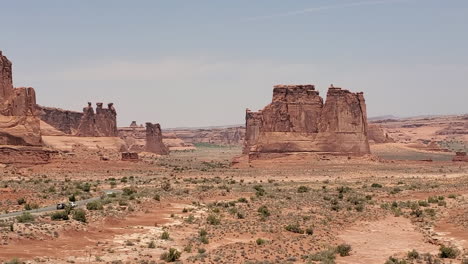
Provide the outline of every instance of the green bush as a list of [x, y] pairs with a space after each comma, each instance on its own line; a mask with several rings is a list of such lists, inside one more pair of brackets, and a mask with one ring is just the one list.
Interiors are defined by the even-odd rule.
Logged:
[[26, 201], [24, 197], [20, 198], [17, 200], [18, 205], [22, 205], [26, 203]]
[[103, 206], [101, 202], [97, 201], [92, 201], [86, 204], [86, 208], [89, 210], [102, 210], [103, 208]]
[[73, 219], [77, 221], [79, 221], [85, 223], [87, 222], [86, 213], [84, 210], [80, 209], [73, 211]]
[[407, 253], [408, 260], [409, 259], [418, 259], [420, 255], [419, 254], [414, 248], [413, 250]]
[[266, 243], [266, 240], [262, 239], [263, 238], [259, 238], [256, 240], [256, 244], [258, 245], [262, 245]]
[[164, 231], [161, 235], [161, 237], [160, 238], [164, 240], [169, 240], [170, 236], [168, 232], [166, 231]]
[[147, 247], [152, 249], [156, 247], [156, 245], [153, 239], [148, 245], [149, 246]]
[[76, 198], [74, 194], [73, 194], [69, 197], [69, 201], [72, 202], [76, 202]]
[[305, 230], [305, 232], [308, 236], [309, 235], [313, 235], [314, 232], [312, 227], [308, 228]]
[[374, 183], [370, 186], [373, 188], [382, 188], [383, 186], [382, 185], [377, 183]]
[[54, 220], [69, 220], [69, 217], [67, 212], [65, 211], [57, 211], [59, 212], [55, 212], [51, 215], [51, 219]]
[[23, 223], [32, 222], [35, 220], [34, 216], [27, 212], [23, 212], [25, 213], [22, 213], [22, 215], [16, 217], [16, 218], [19, 223]]
[[305, 193], [309, 191], [309, 187], [305, 186], [300, 186], [299, 188], [298, 186], [297, 192], [300, 193]]
[[123, 189], [123, 194], [127, 196], [129, 196], [136, 193], [137, 191], [135, 189], [126, 187], [126, 188]]
[[219, 225], [221, 222], [220, 218], [213, 214], [210, 214], [207, 218], [207, 223], [211, 225]]
[[343, 257], [345, 256], [349, 256], [350, 251], [352, 250], [351, 245], [347, 244], [341, 244], [337, 246], [336, 251], [339, 255]]
[[180, 257], [181, 255], [181, 251], [180, 253], [177, 249], [171, 248], [170, 248], [168, 252], [163, 253], [160, 258], [160, 259], [165, 261], [168, 262], [173, 262], [177, 261]]
[[268, 206], [262, 205], [263, 206], [259, 207], [257, 211], [260, 213], [262, 217], [267, 217], [271, 215], [271, 214], [268, 208], [266, 207]]
[[454, 259], [460, 254], [459, 250], [453, 247], [447, 247], [442, 245], [439, 250], [440, 252], [439, 256], [442, 258], [447, 258]]
[[301, 229], [299, 225], [300, 224], [294, 223], [296, 224], [290, 224], [285, 227], [286, 230], [290, 232], [301, 234], [305, 233], [303, 232], [305, 231]]

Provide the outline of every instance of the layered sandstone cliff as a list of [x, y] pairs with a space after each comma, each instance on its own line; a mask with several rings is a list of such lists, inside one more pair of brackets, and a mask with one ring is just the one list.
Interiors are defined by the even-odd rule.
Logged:
[[246, 116], [246, 132], [244, 150], [244, 154], [253, 153], [309, 152], [320, 152], [361, 155], [370, 153], [367, 135], [367, 121], [365, 100], [362, 93], [353, 93], [340, 88], [330, 87], [325, 104], [313, 85], [279, 85], [274, 87], [272, 104], [267, 105], [262, 111], [252, 112], [247, 109]]
[[29, 87], [13, 88], [12, 67], [12, 63], [0, 52], [0, 144], [5, 145], [20, 145], [37, 146], [41, 145], [40, 121], [37, 115], [36, 106], [36, 97], [34, 89]]

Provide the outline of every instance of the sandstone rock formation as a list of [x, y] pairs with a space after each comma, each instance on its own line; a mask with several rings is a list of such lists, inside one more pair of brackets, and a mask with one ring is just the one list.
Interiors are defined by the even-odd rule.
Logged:
[[77, 133], [78, 127], [83, 116], [83, 113], [74, 111], [59, 109], [61, 108], [47, 107], [41, 106], [37, 106], [40, 116], [41, 120], [47, 123], [47, 124], [64, 133], [70, 135]]
[[[129, 151], [136, 152], [140, 152], [145, 151], [146, 139], [146, 128], [141, 125], [138, 125], [134, 120], [129, 127], [119, 127], [118, 130], [119, 137], [124, 140], [127, 146]], [[170, 151], [185, 150], [191, 150], [195, 149], [194, 144], [184, 142], [184, 141], [176, 136], [175, 133], [163, 133], [163, 143]]]
[[22, 145], [37, 146], [41, 145], [40, 125], [40, 121], [37, 115], [36, 106], [36, 98], [34, 89], [29, 87], [25, 88], [13, 88], [12, 75], [12, 63], [0, 52], [0, 144], [5, 145]]
[[160, 124], [155, 124], [148, 122], [146, 124], [146, 140], [145, 151], [153, 153], [163, 155], [167, 155], [169, 152], [167, 148], [163, 143], [163, 138], [161, 130]]
[[89, 101], [88, 106], [83, 109], [83, 114], [81, 118], [80, 122], [78, 126], [76, 136], [89, 137], [114, 137], [118, 136], [117, 128], [116, 115], [116, 111], [112, 103], [108, 103], [108, 108], [103, 108], [103, 103], [96, 103], [97, 107], [95, 112]]
[[367, 121], [365, 100], [362, 93], [353, 93], [340, 88], [330, 87], [327, 96], [327, 100], [325, 104], [313, 85], [279, 85], [274, 87], [272, 103], [266, 106], [263, 110], [256, 112], [246, 111], [246, 131], [244, 153], [271, 153], [294, 152], [319, 152], [362, 155], [370, 153], [367, 135]]
[[383, 129], [382, 127], [376, 124], [369, 124], [368, 127], [368, 135], [369, 141], [373, 141], [373, 142], [378, 144], [383, 143], [393, 143], [394, 141]]

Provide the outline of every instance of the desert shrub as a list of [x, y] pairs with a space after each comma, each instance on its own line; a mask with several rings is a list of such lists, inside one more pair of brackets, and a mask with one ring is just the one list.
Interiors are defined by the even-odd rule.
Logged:
[[135, 189], [126, 187], [126, 188], [123, 189], [123, 195], [129, 196], [136, 193], [136, 190]]
[[213, 214], [210, 214], [207, 218], [207, 223], [211, 225], [219, 225], [221, 222], [220, 218]]
[[240, 219], [244, 219], [245, 217], [244, 213], [240, 212], [237, 212], [237, 218]]
[[153, 198], [154, 200], [159, 201], [161, 200], [159, 199], [161, 199], [159, 194], [155, 194]]
[[308, 260], [313, 261], [320, 261], [320, 263], [329, 264], [334, 264], [335, 262], [335, 251], [332, 249], [328, 249], [308, 256]]
[[377, 183], [372, 183], [371, 187], [374, 188], [382, 188], [383, 186], [381, 184]]
[[448, 198], [452, 199], [456, 199], [457, 195], [455, 194], [450, 194], [449, 193]]
[[299, 186], [297, 190], [298, 193], [305, 193], [309, 191], [309, 187], [305, 186]]
[[300, 224], [294, 223], [296, 224], [290, 224], [285, 227], [286, 230], [290, 232], [301, 234], [305, 233], [303, 232], [305, 231], [301, 229], [299, 225]]
[[256, 244], [258, 245], [262, 245], [266, 243], [266, 240], [262, 239], [263, 238], [259, 238], [256, 240]]
[[454, 247], [447, 247], [442, 245], [439, 250], [440, 252], [439, 256], [442, 258], [448, 258], [453, 259], [457, 257], [460, 254], [459, 250]]
[[20, 198], [17, 200], [18, 205], [22, 205], [26, 203], [26, 201], [24, 197]]
[[206, 249], [202, 248], [198, 248], [198, 250], [197, 250], [199, 254], [204, 254], [206, 251]]
[[305, 232], [307, 235], [313, 235], [314, 232], [312, 227], [310, 227], [306, 229]]
[[7, 264], [23, 264], [26, 262], [21, 261], [17, 258], [14, 258], [9, 261], [3, 263]]
[[413, 250], [408, 252], [407, 255], [408, 259], [418, 259], [420, 255], [419, 254], [414, 248]]
[[166, 231], [165, 231], [161, 234], [160, 238], [164, 240], [169, 240], [170, 236], [168, 232]]
[[194, 215], [190, 214], [185, 221], [188, 223], [193, 223], [195, 219]]
[[77, 221], [79, 221], [85, 223], [87, 222], [86, 213], [84, 210], [80, 209], [73, 211], [73, 219]]
[[238, 199], [238, 202], [243, 203], [248, 203], [248, 200], [246, 198], [242, 197]]
[[16, 217], [16, 218], [19, 223], [22, 223], [33, 222], [35, 218], [34, 217], [34, 216], [27, 212], [23, 212], [25, 213], [22, 213], [22, 215]]
[[181, 254], [178, 250], [174, 248], [170, 248], [168, 252], [163, 253], [160, 258], [160, 259], [165, 261], [168, 262], [174, 262], [178, 260], [180, 258]]
[[72, 202], [76, 202], [76, 199], [75, 194], [73, 194], [69, 197], [69, 201]]
[[91, 186], [89, 183], [85, 183], [84, 185], [80, 185], [79, 188], [86, 192], [90, 192]]
[[92, 201], [86, 204], [86, 208], [89, 210], [102, 210], [103, 208], [103, 204], [102, 206], [101, 202], [97, 201]]
[[264, 190], [262, 185], [256, 185], [253, 187], [256, 191], [256, 196], [260, 197], [265, 195], [266, 193], [266, 191]]
[[271, 215], [271, 214], [269, 210], [266, 205], [263, 205], [259, 207], [257, 211], [261, 214], [262, 217], [267, 217]]
[[69, 217], [67, 212], [65, 211], [59, 211], [57, 212], [56, 212], [51, 215], [51, 219], [54, 220], [69, 220]]
[[396, 258], [392, 257], [389, 257], [387, 261], [386, 260], [385, 264], [407, 264], [406, 260], [400, 260]]
[[148, 248], [152, 248], [152, 249], [156, 247], [156, 245], [153, 239], [148, 245]]
[[429, 206], [429, 203], [427, 201], [423, 200], [419, 201], [418, 202], [419, 206], [421, 206], [425, 207]]
[[439, 200], [438, 199], [436, 196], [431, 196], [427, 199], [428, 203], [438, 203]]
[[349, 254], [352, 248], [351, 249], [351, 245], [347, 244], [342, 244], [338, 245], [336, 249], [336, 254], [337, 252], [340, 256], [344, 257], [345, 256], [349, 256]]

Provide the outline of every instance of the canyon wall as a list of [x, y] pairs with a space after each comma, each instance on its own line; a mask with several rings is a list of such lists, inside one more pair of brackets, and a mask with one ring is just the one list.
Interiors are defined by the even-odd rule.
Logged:
[[36, 104], [36, 97], [34, 89], [30, 87], [13, 88], [12, 67], [12, 63], [0, 52], [0, 145], [16, 145], [41, 146], [40, 121], [37, 115]]
[[83, 118], [83, 113], [74, 111], [59, 109], [61, 108], [47, 107], [37, 105], [37, 107], [40, 114], [40, 119], [53, 127], [58, 130], [66, 134], [71, 135], [76, 134], [78, 129], [82, 116]]
[[366, 108], [363, 93], [352, 93], [341, 88], [329, 87], [325, 104], [313, 85], [278, 85], [274, 87], [272, 103], [268, 105], [262, 110], [255, 112], [246, 109], [246, 132], [243, 154], [257, 153], [306, 152], [319, 152], [362, 155], [370, 153], [367, 135], [367, 119]]
[[189, 128], [185, 129], [173, 129], [167, 130], [163, 132], [164, 138], [172, 138], [176, 137], [183, 140], [186, 143], [192, 145], [192, 144], [203, 143], [219, 145], [242, 145], [244, 141], [245, 135], [245, 128], [240, 126], [238, 127], [223, 127], [203, 128], [193, 129]]

